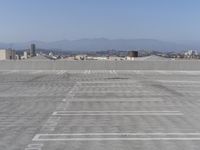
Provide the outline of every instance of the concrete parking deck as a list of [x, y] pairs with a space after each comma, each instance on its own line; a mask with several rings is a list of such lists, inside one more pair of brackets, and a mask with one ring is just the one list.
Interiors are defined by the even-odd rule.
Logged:
[[124, 71], [116, 70], [69, 70], [45, 71], [41, 70], [29, 71], [0, 71], [0, 149], [5, 150], [199, 150], [200, 144], [200, 71], [174, 71], [128, 70]]

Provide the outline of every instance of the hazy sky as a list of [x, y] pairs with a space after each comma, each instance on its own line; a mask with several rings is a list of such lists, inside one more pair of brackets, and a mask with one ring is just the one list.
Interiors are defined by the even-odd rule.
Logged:
[[160, 40], [177, 41], [200, 41], [200, 0], [0, 0], [0, 42], [21, 42], [33, 40], [51, 41], [67, 39], [92, 38], [104, 37], [112, 39], [123, 38], [129, 39], [142, 38], [151, 38]]

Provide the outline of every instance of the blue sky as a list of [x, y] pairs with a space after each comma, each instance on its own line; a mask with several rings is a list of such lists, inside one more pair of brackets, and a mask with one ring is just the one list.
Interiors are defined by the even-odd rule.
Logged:
[[92, 38], [96, 38], [103, 37], [113, 39], [124, 38], [124, 39], [147, 38], [169, 41], [180, 42], [200, 41], [200, 0], [0, 0], [0, 42], [24, 42], [33, 40], [50, 41], [69, 39]]

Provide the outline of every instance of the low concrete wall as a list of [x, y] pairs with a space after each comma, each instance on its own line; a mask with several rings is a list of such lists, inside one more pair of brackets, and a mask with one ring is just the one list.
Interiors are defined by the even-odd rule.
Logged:
[[194, 60], [177, 60], [175, 61], [0, 61], [0, 70], [178, 70], [182, 71], [187, 70], [200, 71], [200, 61]]

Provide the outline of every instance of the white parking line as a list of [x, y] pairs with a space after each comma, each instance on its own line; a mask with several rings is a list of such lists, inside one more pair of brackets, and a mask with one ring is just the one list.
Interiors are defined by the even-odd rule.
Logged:
[[185, 114], [178, 112], [180, 111], [56, 111], [51, 115], [56, 116], [178, 116], [183, 115]]
[[35, 71], [31, 72], [31, 74], [42, 74], [44, 72], [40, 70]]
[[110, 113], [93, 114], [92, 113], [90, 114], [52, 114], [55, 116], [183, 116], [183, 114], [181, 113], [119, 113], [121, 114], [117, 113], [112, 113], [108, 114]]
[[200, 141], [200, 138], [66, 138], [64, 139], [35, 139], [32, 141], [160, 141], [164, 140], [171, 141], [190, 141], [188, 140], [193, 141]]
[[198, 140], [199, 142], [200, 138], [200, 133], [77, 133], [73, 134], [38, 134], [31, 140], [36, 141], [138, 141], [153, 141], [157, 140], [157, 141], [161, 140], [178, 141]]
[[[115, 93], [134, 93], [132, 92], [137, 93], [141, 93], [141, 91], [137, 90], [139, 91], [134, 90], [136, 91], [133, 90], [131, 91], [125, 90], [127, 91], [118, 91], [118, 92], [115, 90], [106, 90], [102, 91], [104, 90], [98, 91], [90, 90], [92, 91], [86, 90], [88, 91], [79, 91], [75, 93], [112, 93], [110, 92]], [[148, 90], [142, 92], [145, 93], [150, 93], [151, 95], [152, 91], [146, 91]]]
[[40, 148], [25, 148], [25, 150], [43, 150]]
[[66, 71], [65, 70], [61, 70], [56, 73], [58, 75], [63, 75]]
[[180, 80], [156, 80], [156, 81], [164, 83], [187, 83], [196, 84], [200, 84], [200, 81], [194, 81]]
[[156, 136], [160, 135], [165, 136], [173, 136], [171, 135], [180, 136], [200, 136], [200, 133], [196, 132], [197, 133], [181, 133], [177, 132], [171, 133], [155, 132], [151, 133], [144, 133], [140, 132], [142, 133], [76, 133], [60, 134], [37, 134], [37, 137], [44, 136], [102, 136], [106, 135], [109, 136]]
[[116, 70], [113, 70], [113, 73], [116, 74], [117, 74]]
[[[108, 72], [111, 74], [117, 74], [115, 70], [109, 70]], [[106, 71], [105, 72], [106, 74]]]
[[77, 98], [72, 101], [74, 102], [162, 102], [166, 101], [166, 100], [159, 98], [139, 98], [141, 99], [135, 98], [115, 98], [105, 99], [107, 98], [103, 99], [91, 99], [81, 98]]
[[142, 113], [180, 113], [180, 111], [58, 111], [55, 113], [103, 113], [101, 112], [110, 113], [139, 113], [137, 112]]
[[162, 102], [165, 100], [96, 100], [90, 99], [92, 100], [84, 99], [79, 99], [77, 100], [72, 101], [75, 102]]
[[26, 150], [41, 150], [44, 145], [42, 144], [30, 144], [27, 146], [28, 147], [24, 149]]
[[85, 69], [84, 74], [91, 74], [91, 70], [86, 70]]

